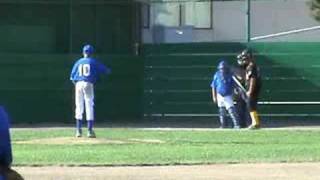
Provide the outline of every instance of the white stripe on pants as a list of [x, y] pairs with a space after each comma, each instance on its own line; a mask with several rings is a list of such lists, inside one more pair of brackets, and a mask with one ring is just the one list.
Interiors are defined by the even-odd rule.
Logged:
[[75, 113], [75, 117], [77, 120], [81, 120], [83, 119], [84, 107], [85, 105], [86, 119], [87, 120], [94, 120], [94, 91], [93, 84], [89, 82], [81, 81], [80, 81], [76, 83], [75, 88], [75, 106], [76, 104]]

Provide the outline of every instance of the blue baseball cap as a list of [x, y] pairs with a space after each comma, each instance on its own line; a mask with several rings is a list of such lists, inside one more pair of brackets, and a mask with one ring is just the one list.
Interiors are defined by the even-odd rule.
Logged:
[[83, 48], [83, 53], [87, 54], [91, 54], [95, 51], [94, 50], [93, 46], [89, 45], [85, 45]]

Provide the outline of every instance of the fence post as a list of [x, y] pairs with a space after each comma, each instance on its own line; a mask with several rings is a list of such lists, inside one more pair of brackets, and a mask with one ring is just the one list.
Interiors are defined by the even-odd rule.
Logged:
[[247, 27], [247, 42], [248, 44], [251, 40], [251, 0], [247, 0], [247, 23], [246, 21]]

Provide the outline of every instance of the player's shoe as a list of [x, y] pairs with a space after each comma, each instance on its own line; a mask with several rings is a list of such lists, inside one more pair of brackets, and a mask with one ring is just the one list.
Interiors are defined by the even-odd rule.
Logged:
[[250, 130], [255, 130], [260, 129], [260, 126], [258, 125], [251, 125], [247, 128]]
[[233, 129], [239, 130], [240, 128], [240, 126], [234, 126]]
[[76, 133], [76, 137], [78, 138], [82, 137], [82, 131], [81, 130], [77, 130]]
[[87, 136], [89, 138], [96, 138], [95, 132], [92, 130], [93, 131], [88, 131]]

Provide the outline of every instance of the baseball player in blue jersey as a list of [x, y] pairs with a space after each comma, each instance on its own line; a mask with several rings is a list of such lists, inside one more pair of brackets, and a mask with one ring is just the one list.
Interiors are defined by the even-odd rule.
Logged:
[[84, 110], [85, 110], [88, 129], [87, 137], [91, 138], [95, 138], [96, 137], [95, 133], [93, 129], [94, 121], [94, 85], [99, 77], [100, 74], [108, 74], [111, 72], [110, 69], [105, 66], [92, 57], [94, 49], [91, 45], [85, 45], [83, 48], [83, 57], [78, 60], [74, 65], [71, 72], [70, 79], [75, 85], [75, 105], [76, 133], [76, 137], [82, 137], [82, 123]]
[[229, 66], [222, 58], [218, 66], [218, 70], [214, 75], [212, 83], [211, 82], [212, 94], [213, 102], [218, 104], [219, 112], [219, 119], [221, 124], [221, 128], [225, 128], [228, 126], [227, 119], [227, 111], [231, 117], [233, 124], [234, 129], [239, 129], [239, 119], [233, 101], [233, 94], [235, 86], [234, 80], [232, 78], [232, 74], [230, 70]]
[[0, 107], [0, 148], [0, 168], [2, 171], [7, 168], [9, 168], [12, 162], [12, 156], [10, 138], [9, 125], [9, 121], [8, 116], [3, 107]]
[[10, 136], [9, 127], [9, 120], [8, 115], [4, 109], [4, 108], [0, 106], [0, 180], [12, 180], [10, 179], [19, 180], [23, 180], [23, 177], [18, 173], [15, 170], [11, 169], [12, 159], [12, 152]]
[[10, 167], [12, 162], [12, 153], [10, 140], [9, 123], [7, 114], [1, 106], [0, 108], [0, 172], [3, 176]]

